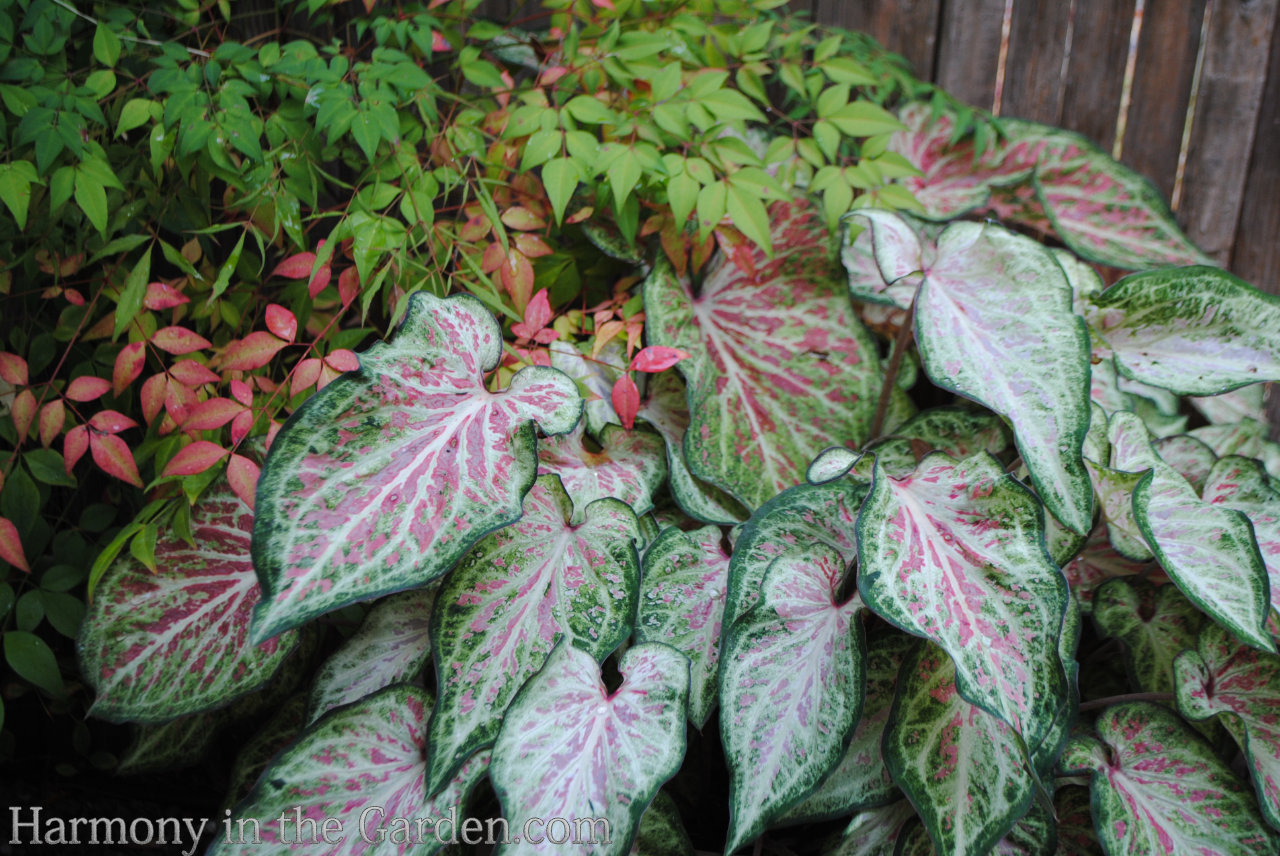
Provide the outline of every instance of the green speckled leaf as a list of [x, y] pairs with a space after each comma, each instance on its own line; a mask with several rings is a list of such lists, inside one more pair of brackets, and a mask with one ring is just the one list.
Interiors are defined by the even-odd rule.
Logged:
[[1280, 610], [1280, 495], [1257, 461], [1237, 456], [1228, 456], [1219, 460], [1207, 478], [1203, 493], [1203, 500], [1213, 505], [1241, 512], [1249, 519], [1269, 578], [1270, 604], [1274, 610]]
[[133, 775], [185, 768], [199, 763], [207, 753], [219, 731], [234, 719], [227, 708], [197, 712], [162, 723], [134, 725], [131, 742], [121, 754], [115, 772], [121, 775]]
[[641, 817], [635, 842], [631, 850], [632, 856], [695, 856], [694, 848], [685, 830], [675, 803], [665, 792], [660, 791]]
[[1101, 635], [1120, 639], [1124, 643], [1126, 667], [1136, 686], [1145, 692], [1171, 693], [1174, 689], [1173, 661], [1184, 649], [1193, 648], [1205, 616], [1173, 585], [1157, 587], [1139, 578], [1110, 580], [1097, 589], [1094, 599], [1093, 616]]
[[837, 843], [825, 851], [832, 856], [894, 856], [896, 848], [903, 834], [916, 819], [916, 814], [910, 802], [904, 798], [890, 804], [862, 811], [854, 816]]
[[957, 407], [941, 407], [919, 413], [884, 438], [869, 446], [869, 451], [874, 451], [877, 459], [892, 476], [904, 476], [914, 471], [918, 462], [916, 451], [926, 454], [930, 451], [941, 451], [959, 459], [966, 458], [982, 450], [998, 457], [1012, 447], [1012, 434], [1002, 419], [987, 411]]
[[1054, 806], [1057, 817], [1058, 847], [1055, 856], [1099, 856], [1102, 851], [1093, 822], [1090, 803], [1090, 793], [1088, 788], [1065, 784], [1055, 792]]
[[1126, 558], [1111, 546], [1105, 526], [1099, 525], [1092, 533], [1078, 556], [1062, 568], [1075, 600], [1084, 614], [1091, 614], [1097, 588], [1111, 578], [1137, 575], [1152, 567], [1151, 563], [1139, 562]]
[[293, 695], [276, 709], [275, 713], [241, 746], [229, 775], [230, 783], [223, 802], [225, 808], [230, 808], [249, 795], [262, 773], [277, 754], [295, 741], [308, 722], [307, 715], [308, 698], [304, 692]]
[[1203, 442], [1218, 456], [1237, 455], [1254, 458], [1265, 459], [1267, 447], [1275, 445], [1268, 442], [1268, 427], [1266, 423], [1247, 418], [1238, 422], [1209, 425], [1194, 429], [1188, 435]]
[[1233, 423], [1248, 419], [1263, 423], [1265, 419], [1264, 384], [1254, 384], [1214, 396], [1200, 397], [1192, 397], [1188, 399], [1193, 406], [1202, 413], [1209, 422], [1215, 424]]

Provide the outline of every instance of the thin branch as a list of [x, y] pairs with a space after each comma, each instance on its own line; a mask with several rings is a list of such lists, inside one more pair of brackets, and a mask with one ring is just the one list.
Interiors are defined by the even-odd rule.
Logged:
[[906, 316], [896, 335], [889, 363], [880, 393], [868, 440], [879, 439], [887, 413], [888, 405], [900, 371], [905, 352], [913, 337], [914, 317], [916, 302], [919, 292], [918, 286], [907, 310]]
[[[97, 26], [101, 26], [101, 22], [76, 8], [65, 0], [52, 0], [55, 4], [71, 12], [86, 21]], [[121, 40], [150, 46], [163, 47], [165, 43], [157, 40], [150, 39], [120, 34], [116, 34]], [[208, 59], [212, 54], [199, 49], [183, 46], [190, 54]]]
[[1164, 692], [1145, 692], [1117, 695], [1083, 702], [1078, 708], [1079, 712], [1084, 712], [1102, 708], [1112, 704], [1134, 701], [1173, 702], [1176, 697], [1174, 693]]

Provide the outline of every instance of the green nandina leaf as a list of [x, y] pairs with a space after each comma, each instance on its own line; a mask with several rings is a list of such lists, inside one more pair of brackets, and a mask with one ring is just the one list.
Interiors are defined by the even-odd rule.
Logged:
[[1172, 693], [1174, 689], [1173, 659], [1186, 648], [1193, 647], [1204, 617], [1175, 586], [1166, 585], [1157, 587], [1142, 579], [1111, 579], [1096, 589], [1093, 601], [1094, 620], [1101, 635], [1120, 639], [1124, 644], [1126, 667], [1135, 683], [1144, 692]]
[[730, 773], [730, 824], [726, 854], [758, 837], [768, 825], [809, 795], [838, 762], [862, 710], [865, 693], [866, 646], [857, 596], [838, 603], [837, 593], [846, 567], [840, 552], [823, 543], [811, 543], [783, 553], [768, 566], [756, 606], [735, 620], [725, 633], [720, 674], [721, 732]]
[[567, 157], [556, 157], [546, 162], [542, 168], [542, 181], [558, 224], [562, 222], [564, 213], [570, 199], [582, 176], [577, 162]]
[[669, 178], [667, 184], [668, 199], [671, 206], [673, 219], [679, 227], [686, 223], [696, 204], [700, 186], [696, 180], [683, 172]]
[[772, 256], [772, 247], [769, 215], [757, 191], [739, 186], [727, 180], [726, 210], [731, 222], [738, 229], [768, 256]]
[[126, 102], [122, 108], [117, 125], [116, 132], [117, 138], [145, 124], [159, 113], [152, 113], [159, 110], [158, 105], [152, 99], [134, 98]]
[[168, 531], [155, 546], [155, 574], [131, 557], [120, 558], [100, 582], [80, 634], [81, 671], [96, 690], [93, 714], [114, 721], [157, 722], [223, 705], [266, 684], [298, 642], [292, 632], [254, 644], [248, 634], [250, 617], [262, 594], [248, 553], [254, 513], [225, 485], [213, 488], [192, 511], [191, 525], [194, 547]]
[[558, 641], [567, 637], [600, 662], [630, 634], [639, 582], [638, 545], [642, 542], [635, 513], [617, 499], [600, 499], [585, 508], [581, 523], [572, 522], [574, 507], [556, 476], [541, 476], [525, 497], [523, 517], [481, 541], [444, 581], [431, 622], [439, 696], [431, 727], [428, 789], [434, 791], [476, 750], [493, 742], [512, 699], [531, 676], [541, 669]]
[[689, 659], [691, 677], [689, 719], [699, 729], [703, 728], [717, 700], [716, 690], [723, 617], [728, 586], [729, 555], [724, 549], [719, 526], [706, 526], [688, 533], [674, 527], [664, 530], [645, 552], [636, 625], [637, 642], [661, 642], [677, 649]]
[[857, 531], [861, 568], [857, 586], [869, 608], [896, 625], [938, 643], [955, 660], [959, 692], [972, 703], [1010, 724], [1032, 750], [1045, 739], [1067, 697], [1066, 679], [1057, 646], [1068, 596], [1065, 581], [1045, 550], [1041, 510], [1034, 497], [986, 453], [958, 462], [940, 453], [926, 457], [912, 476], [895, 480], [878, 465], [872, 487], [858, 518]]
[[39, 181], [35, 170], [28, 161], [18, 160], [0, 166], [0, 197], [13, 215], [19, 229], [25, 231], [31, 195], [30, 185]]
[[106, 238], [108, 212], [105, 189], [98, 177], [85, 169], [81, 168], [75, 171], [74, 180], [74, 199], [94, 227]]
[[143, 306], [150, 274], [151, 251], [148, 247], [131, 268], [117, 302], [114, 325], [113, 338], [117, 338], [131, 323]]
[[966, 701], [956, 689], [956, 667], [943, 650], [926, 640], [906, 659], [884, 735], [884, 758], [890, 772], [920, 812], [923, 823], [939, 853], [988, 853], [1029, 809], [1036, 790], [1036, 777], [1030, 770], [1018, 736], [1007, 723]]
[[1280, 657], [1243, 646], [1218, 625], [1210, 624], [1204, 628], [1194, 649], [1183, 651], [1173, 663], [1179, 712], [1191, 720], [1205, 720], [1215, 716], [1230, 733], [1245, 755], [1263, 814], [1273, 827], [1280, 829], [1280, 724], [1277, 720], [1277, 706], [1280, 701]]
[[612, 497], [630, 505], [637, 515], [642, 515], [653, 509], [653, 497], [666, 481], [666, 459], [662, 438], [655, 434], [638, 430], [628, 431], [617, 425], [605, 425], [600, 433], [601, 449], [597, 452], [589, 450], [583, 443], [583, 428], [582, 424], [567, 434], [548, 438], [539, 444], [539, 475], [557, 474], [575, 507], [580, 512], [597, 499]]
[[253, 555], [266, 594], [255, 615], [254, 639], [264, 639], [339, 606], [429, 582], [442, 575], [484, 535], [519, 518], [521, 499], [536, 478], [535, 420], [548, 435], [568, 432], [580, 417], [581, 401], [574, 381], [552, 369], [534, 366], [516, 374], [507, 390], [494, 394], [485, 389], [484, 373], [497, 365], [501, 354], [501, 329], [491, 314], [471, 296], [441, 299], [421, 291], [412, 297], [406, 317], [393, 341], [375, 345], [361, 355], [359, 370], [341, 376], [303, 404], [275, 438], [258, 485]]
[[1268, 652], [1276, 650], [1265, 626], [1269, 607], [1268, 577], [1248, 518], [1241, 512], [1200, 500], [1186, 480], [1158, 457], [1140, 420], [1133, 413], [1119, 412], [1110, 421], [1113, 467], [1130, 472], [1150, 470], [1133, 492], [1133, 513], [1144, 537], [1167, 574], [1196, 605], [1248, 643]]
[[1109, 707], [1097, 718], [1097, 738], [1085, 735], [1073, 736], [1058, 766], [1064, 772], [1083, 771], [1091, 774], [1092, 812], [1096, 831], [1108, 856], [1136, 856], [1140, 854], [1209, 853], [1257, 854], [1274, 852], [1279, 843], [1274, 832], [1267, 828], [1250, 791], [1193, 731], [1168, 709], [1148, 702], [1132, 702]]
[[959, 222], [948, 226], [934, 242], [924, 239], [900, 216], [885, 211], [860, 211], [856, 216], [871, 224], [876, 259], [886, 283], [925, 271], [916, 300], [915, 328], [924, 370], [936, 384], [980, 401], [1012, 422], [1019, 450], [1041, 499], [1058, 520], [1078, 534], [1087, 534], [1091, 527], [1093, 494], [1080, 448], [1089, 425], [1089, 341], [1085, 323], [1073, 312], [1071, 289], [1060, 266], [1039, 243], [996, 226]]
[[856, 446], [865, 442], [880, 385], [880, 370], [875, 350], [864, 329], [852, 314], [836, 269], [828, 262], [820, 215], [804, 202], [772, 205], [773, 244], [780, 249], [771, 260], [758, 250], [738, 249], [733, 256], [718, 255], [709, 265], [696, 296], [691, 281], [680, 278], [662, 257], [644, 286], [648, 342], [679, 348], [692, 355], [676, 365], [688, 383], [691, 421], [683, 443], [691, 474], [721, 487], [749, 507], [758, 507], [779, 491], [800, 481], [811, 458], [832, 443]]
[[24, 630], [8, 630], [3, 637], [5, 659], [8, 665], [20, 678], [41, 689], [52, 696], [60, 698], [66, 695], [66, 689], [53, 652], [39, 636]]
[[120, 38], [107, 26], [100, 23], [96, 28], [93, 40], [93, 55], [101, 63], [109, 67], [114, 66], [119, 58], [122, 46]]
[[[494, 750], [491, 777], [505, 816], [514, 828], [528, 818], [597, 818], [588, 830], [579, 829], [580, 840], [594, 845], [591, 852], [606, 856], [619, 856], [628, 852], [643, 814], [661, 784], [677, 772], [686, 750], [685, 717], [689, 684], [687, 660], [674, 649], [655, 643], [633, 646], [618, 661], [622, 684], [612, 693], [604, 687], [596, 658], [565, 641], [551, 654], [541, 672], [526, 684], [509, 709]], [[525, 839], [500, 848], [502, 856], [545, 852], [545, 843]], [[601, 836], [600, 818], [607, 824]]]
[[1215, 464], [1206, 479], [1203, 491], [1203, 500], [1212, 505], [1240, 512], [1249, 519], [1269, 578], [1270, 604], [1273, 609], [1280, 611], [1280, 494], [1258, 461], [1232, 455], [1223, 458]]
[[1184, 395], [1213, 395], [1260, 381], [1280, 379], [1280, 298], [1259, 291], [1243, 281], [1220, 269], [1203, 266], [1132, 273], [1105, 291], [1089, 298], [1089, 317], [1092, 327], [1115, 353], [1121, 371], [1127, 376]]
[[215, 300], [223, 294], [229, 286], [231, 277], [235, 270], [243, 250], [246, 232], [242, 232], [236, 244], [220, 268], [212, 288], [209, 300]]

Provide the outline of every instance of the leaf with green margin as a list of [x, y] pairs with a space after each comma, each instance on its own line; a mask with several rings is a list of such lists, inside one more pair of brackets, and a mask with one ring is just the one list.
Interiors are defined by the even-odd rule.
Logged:
[[317, 671], [311, 687], [306, 722], [311, 723], [331, 709], [357, 701], [394, 683], [413, 682], [418, 679], [431, 653], [430, 621], [437, 590], [433, 587], [393, 595], [378, 602], [370, 610], [359, 628]]
[[1108, 538], [1105, 525], [1098, 525], [1090, 535], [1079, 556], [1064, 566], [1063, 571], [1075, 600], [1084, 614], [1091, 614], [1097, 588], [1110, 579], [1140, 574], [1152, 567], [1152, 563], [1134, 561], [1124, 556], [1113, 548]]
[[856, 526], [861, 566], [857, 587], [869, 609], [897, 626], [938, 643], [956, 662], [958, 690], [967, 700], [1008, 723], [1033, 748], [1046, 737], [1067, 697], [1067, 686], [1058, 647], [1068, 595], [1064, 578], [1045, 550], [1040, 505], [1027, 489], [1006, 473], [995, 459], [983, 452], [959, 463], [938, 452], [925, 459], [910, 478], [893, 479], [879, 467]]
[[1040, 497], [1061, 523], [1083, 535], [1091, 527], [1093, 492], [1079, 451], [1089, 425], [1090, 350], [1086, 325], [1073, 311], [1071, 289], [1060, 266], [1042, 245], [997, 226], [958, 222], [947, 227], [935, 242], [925, 243], [898, 214], [863, 209], [856, 216], [871, 223], [877, 259], [886, 278], [926, 270], [916, 306], [915, 332], [925, 371], [935, 384], [978, 401], [1011, 421], [1019, 449]]
[[1113, 415], [1110, 425], [1113, 465], [1127, 471], [1151, 470], [1134, 489], [1133, 512], [1145, 538], [1165, 572], [1198, 607], [1247, 642], [1267, 651], [1274, 651], [1274, 645], [1266, 629], [1269, 595], [1268, 577], [1249, 520], [1243, 513], [1201, 500], [1187, 481], [1155, 453], [1144, 426], [1134, 414], [1122, 412]]
[[853, 313], [838, 268], [827, 258], [826, 235], [819, 212], [802, 200], [774, 204], [770, 211], [776, 253], [768, 260], [759, 249], [744, 247], [713, 258], [696, 293], [690, 280], [679, 278], [662, 255], [644, 287], [649, 343], [677, 347], [691, 355], [676, 365], [687, 381], [691, 424], [685, 433], [684, 452], [692, 474], [721, 487], [751, 509], [759, 507], [782, 490], [799, 482], [812, 457], [833, 443], [857, 446], [866, 441], [881, 383], [881, 370], [873, 342]]
[[[265, 844], [277, 853], [292, 849], [313, 853], [319, 844], [328, 856], [399, 852], [412, 843], [413, 853], [428, 856], [444, 847], [430, 824], [420, 829], [414, 820], [462, 815], [461, 807], [490, 765], [487, 751], [471, 758], [443, 792], [430, 797], [425, 790], [426, 735], [431, 699], [426, 691], [405, 685], [393, 685], [356, 703], [332, 711], [304, 730], [295, 742], [272, 761], [248, 797], [235, 808], [230, 823], [249, 832], [243, 836], [216, 836], [209, 856], [262, 854]], [[339, 833], [330, 835], [343, 840], [332, 845], [323, 843], [324, 822], [336, 819]], [[298, 824], [285, 822], [298, 816], [315, 821], [315, 839], [308, 824], [300, 843]], [[398, 819], [404, 819], [405, 843], [391, 840], [401, 829]], [[384, 837], [376, 849], [365, 838]]]
[[634, 856], [695, 856], [695, 850], [685, 829], [674, 801], [664, 791], [660, 791], [641, 817], [635, 842], [630, 852]]
[[689, 719], [697, 729], [703, 728], [717, 700], [716, 686], [724, 610], [727, 594], [730, 556], [723, 547], [721, 529], [708, 525], [690, 533], [668, 527], [645, 551], [635, 627], [636, 642], [661, 642], [677, 649], [689, 659], [691, 677]]
[[1134, 516], [1133, 505], [1133, 493], [1145, 476], [1145, 472], [1129, 472], [1102, 465], [1086, 459], [1086, 463], [1098, 502], [1101, 520], [1105, 522], [1110, 543], [1118, 553], [1132, 560], [1141, 562], [1151, 560], [1153, 555]]
[[868, 481], [870, 477], [870, 469], [875, 459], [841, 446], [833, 446], [820, 453], [811, 463], [806, 472], [806, 481], [813, 485], [823, 484], [841, 478], [852, 473], [854, 478], [861, 481]]
[[855, 814], [836, 845], [826, 847], [825, 852], [831, 856], [894, 856], [897, 845], [903, 833], [917, 816], [909, 800], [901, 799], [887, 805], [869, 809]]
[[1192, 430], [1188, 435], [1204, 442], [1217, 456], [1237, 455], [1252, 458], [1266, 459], [1267, 447], [1275, 445], [1268, 441], [1268, 427], [1266, 423], [1247, 418], [1238, 422], [1203, 426]]
[[[676, 773], [687, 749], [685, 720], [689, 683], [687, 659], [674, 649], [654, 642], [632, 647], [622, 657], [617, 667], [624, 680], [613, 693], [605, 687], [595, 657], [564, 641], [557, 646], [538, 675], [526, 683], [509, 708], [495, 747], [491, 777], [506, 818], [514, 825], [532, 817], [566, 819], [574, 829], [576, 820], [597, 819], [591, 830], [598, 834], [598, 820], [605, 820], [607, 843], [588, 851], [601, 856], [627, 853], [645, 810], [663, 782]], [[560, 851], [560, 845], [527, 839], [497, 848], [502, 855]]]
[[[1057, 831], [1052, 815], [1038, 804], [1033, 804], [1028, 814], [1018, 821], [1010, 831], [989, 852], [988, 856], [1053, 856], [1057, 843]], [[937, 852], [924, 826], [918, 823], [908, 827], [901, 844], [895, 852], [895, 856], [934, 856]]]
[[630, 634], [639, 585], [639, 529], [635, 513], [619, 500], [607, 498], [595, 501], [584, 510], [581, 523], [571, 523], [574, 507], [556, 476], [542, 476], [525, 497], [523, 518], [482, 540], [444, 581], [433, 612], [431, 629], [439, 695], [430, 730], [429, 791], [441, 786], [466, 759], [496, 738], [504, 713], [523, 684], [543, 666], [559, 639], [567, 636], [601, 661]]
[[1213, 395], [1260, 381], [1280, 379], [1280, 300], [1215, 267], [1198, 266], [1147, 271], [1127, 276], [1103, 292], [1090, 298], [1090, 323], [1116, 355], [1121, 372], [1131, 378], [1184, 395]]
[[1075, 656], [1083, 633], [1083, 614], [1074, 600], [1069, 600], [1064, 617], [1063, 629], [1058, 641], [1058, 650], [1066, 678], [1067, 688], [1067, 704], [1060, 708], [1041, 742], [1031, 748], [1031, 763], [1040, 781], [1047, 787], [1052, 780], [1054, 767], [1078, 719], [1080, 700], [1079, 679], [1080, 665]]
[[1168, 709], [1148, 702], [1131, 702], [1107, 707], [1097, 719], [1097, 736], [1074, 736], [1058, 766], [1064, 772], [1085, 771], [1090, 773], [1091, 804], [1095, 827], [1107, 856], [1136, 856], [1148, 854], [1230, 853], [1243, 855], [1273, 852], [1278, 845], [1275, 834], [1266, 827], [1251, 792], [1192, 730]]
[[1219, 460], [1207, 478], [1203, 491], [1203, 499], [1212, 505], [1237, 511], [1245, 515], [1251, 524], [1268, 577], [1270, 606], [1280, 612], [1280, 495], [1257, 460], [1231, 455]]
[[868, 447], [891, 476], [902, 476], [912, 473], [919, 462], [914, 450], [941, 451], [957, 458], [966, 458], [982, 450], [998, 457], [1011, 448], [1013, 438], [1006, 423], [999, 417], [987, 411], [960, 407], [940, 407], [921, 412]]
[[857, 558], [855, 526], [859, 509], [870, 485], [856, 476], [852, 478], [816, 485], [801, 485], [785, 491], [755, 512], [743, 528], [734, 546], [729, 569], [729, 597], [725, 612], [727, 625], [735, 618], [747, 612], [757, 603], [767, 569], [778, 556], [817, 544], [825, 544], [838, 552], [846, 567]]
[[839, 817], [891, 802], [898, 796], [898, 790], [882, 757], [881, 745], [903, 659], [914, 647], [917, 639], [894, 629], [885, 629], [870, 636], [867, 646], [866, 671], [867, 686], [863, 708], [854, 732], [839, 762], [823, 779], [816, 790], [779, 819], [780, 824], [802, 823]]
[[552, 367], [564, 373], [578, 382], [580, 386], [596, 396], [595, 400], [586, 401], [584, 405], [584, 420], [588, 433], [598, 438], [607, 424], [622, 424], [611, 402], [611, 390], [623, 371], [626, 362], [620, 340], [609, 341], [595, 358], [582, 353], [575, 347], [566, 342], [558, 340], [548, 346]]
[[1266, 420], [1264, 396], [1265, 386], [1261, 384], [1254, 384], [1214, 396], [1191, 397], [1187, 400], [1212, 424], [1236, 423], [1246, 419], [1262, 422]]
[[82, 673], [97, 691], [92, 714], [113, 721], [160, 722], [198, 711], [219, 707], [268, 683], [297, 643], [297, 633], [289, 632], [255, 645], [249, 636], [250, 617], [262, 594], [248, 554], [254, 513], [221, 481], [204, 496], [192, 511], [190, 528], [194, 547], [170, 531], [155, 546], [156, 574], [130, 555], [120, 557], [100, 582], [83, 624], [78, 643]]
[[1205, 616], [1173, 585], [1156, 587], [1142, 578], [1109, 580], [1096, 590], [1092, 615], [1100, 635], [1121, 640], [1124, 644], [1126, 668], [1136, 686], [1144, 692], [1172, 693], [1174, 689], [1173, 661], [1183, 651], [1194, 646]]
[[160, 723], [134, 726], [130, 744], [121, 754], [114, 772], [121, 775], [133, 775], [174, 770], [193, 766], [202, 760], [212, 745], [220, 730], [233, 719], [227, 708], [215, 710], [198, 712]]
[[1201, 633], [1196, 647], [1179, 655], [1173, 664], [1179, 713], [1195, 722], [1216, 717], [1232, 736], [1248, 760], [1251, 777], [1263, 815], [1273, 827], [1280, 829], [1280, 716], [1280, 657], [1243, 646], [1218, 625], [1210, 623]]
[[684, 439], [690, 420], [685, 384], [676, 371], [666, 371], [650, 377], [648, 384], [648, 396], [642, 403], [637, 415], [657, 429], [666, 442], [670, 490], [677, 503], [685, 513], [702, 522], [724, 525], [735, 525], [751, 515], [739, 502], [719, 488], [694, 476], [690, 470], [684, 455]]
[[955, 664], [939, 646], [924, 640], [906, 658], [884, 734], [884, 760], [892, 776], [915, 805], [938, 853], [988, 853], [1030, 809], [1037, 785], [1018, 736], [1008, 724], [965, 700], [957, 691]]
[[663, 439], [657, 435], [641, 430], [627, 430], [619, 426], [605, 425], [600, 435], [601, 451], [591, 451], [583, 442], [583, 428], [581, 424], [568, 434], [550, 437], [538, 444], [539, 475], [557, 474], [576, 509], [584, 509], [596, 499], [612, 497], [630, 505], [637, 515], [643, 515], [653, 508], [653, 496], [667, 480], [667, 464]]
[[297, 693], [284, 702], [260, 729], [242, 744], [228, 775], [229, 783], [222, 803], [225, 809], [232, 808], [249, 794], [265, 769], [277, 754], [294, 742], [308, 723], [307, 716], [308, 697], [306, 693]]
[[769, 825], [811, 793], [838, 762], [858, 720], [865, 697], [866, 648], [857, 595], [840, 604], [836, 597], [846, 566], [840, 552], [825, 543], [813, 542], [783, 553], [768, 566], [757, 605], [730, 625], [724, 637], [720, 673], [721, 733], [730, 774], [730, 823], [725, 854], [758, 837]]
[[485, 389], [484, 374], [501, 359], [501, 329], [479, 301], [467, 295], [443, 299], [415, 292], [397, 336], [362, 353], [360, 370], [342, 375], [300, 406], [275, 438], [258, 484], [252, 555], [266, 595], [254, 618], [253, 639], [264, 639], [339, 606], [426, 584], [441, 576], [484, 535], [519, 518], [521, 498], [534, 481], [537, 466], [535, 420], [547, 434], [565, 433], [577, 423], [582, 404], [574, 382], [551, 368], [536, 366], [517, 372], [507, 390], [494, 394]]
[[1217, 457], [1209, 446], [1202, 441], [1190, 435], [1181, 434], [1159, 439], [1154, 445], [1158, 455], [1187, 481], [1197, 493], [1202, 492], [1209, 474], [1217, 461]]
[[[873, 230], [859, 224], [857, 217], [859, 212], [855, 209], [842, 217], [841, 242], [841, 261], [846, 272], [850, 293], [854, 299], [901, 310], [909, 310], [920, 283], [920, 277], [911, 275], [915, 272], [890, 267], [883, 273], [879, 263], [873, 238]], [[936, 243], [943, 226], [914, 218], [902, 211], [897, 215], [928, 243]]]
[[1096, 856], [1102, 851], [1094, 826], [1090, 806], [1090, 793], [1088, 788], [1065, 784], [1057, 790], [1054, 797], [1054, 804], [1057, 821], [1058, 844], [1056, 856]]

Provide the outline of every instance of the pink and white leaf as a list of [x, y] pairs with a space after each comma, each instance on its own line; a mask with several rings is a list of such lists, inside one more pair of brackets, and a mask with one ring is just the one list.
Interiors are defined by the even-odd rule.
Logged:
[[[683, 761], [686, 745], [686, 710], [689, 688], [688, 663], [682, 654], [664, 645], [648, 643], [631, 647], [618, 662], [623, 684], [611, 693], [604, 686], [596, 658], [565, 640], [553, 651], [542, 670], [526, 684], [511, 705], [494, 749], [491, 777], [506, 818], [515, 826], [525, 818], [565, 818], [572, 829], [583, 829], [579, 821], [604, 818], [608, 843], [587, 836], [566, 845], [526, 839], [498, 847], [500, 856], [537, 853], [597, 854], [608, 856], [628, 852], [643, 813], [662, 783], [674, 775]], [[599, 821], [591, 826], [592, 836], [600, 836]]]
[[471, 297], [442, 299], [420, 292], [412, 296], [406, 318], [393, 341], [374, 345], [362, 355], [360, 371], [344, 374], [303, 404], [274, 439], [259, 482], [254, 554], [266, 594], [255, 618], [254, 637], [262, 639], [343, 605], [430, 582], [443, 574], [486, 534], [520, 517], [522, 496], [534, 482], [537, 466], [535, 421], [549, 434], [566, 433], [578, 420], [582, 406], [574, 382], [551, 368], [533, 367], [517, 373], [506, 390], [494, 394], [485, 387], [484, 375], [501, 357], [501, 330], [491, 314]]
[[156, 574], [127, 554], [117, 560], [99, 584], [80, 636], [81, 670], [96, 690], [93, 714], [116, 721], [156, 722], [223, 705], [267, 683], [296, 644], [296, 634], [288, 633], [256, 645], [249, 637], [250, 616], [262, 593], [249, 555], [253, 513], [223, 485], [214, 488], [192, 509], [191, 528], [195, 548], [168, 530], [155, 546]]
[[1109, 541], [1116, 551], [1134, 561], [1143, 562], [1152, 559], [1153, 554], [1147, 544], [1133, 512], [1133, 493], [1145, 476], [1145, 472], [1129, 472], [1112, 468], [1086, 459], [1086, 464], [1098, 502], [1101, 520], [1106, 524]]
[[1250, 522], [1268, 576], [1270, 606], [1280, 612], [1280, 493], [1273, 486], [1258, 461], [1233, 455], [1222, 458], [1210, 473], [1205, 485], [1203, 497], [1204, 501], [1218, 507], [1230, 509], [1244, 514]]
[[1105, 525], [1098, 525], [1091, 533], [1079, 555], [1063, 566], [1063, 572], [1074, 597], [1084, 614], [1091, 614], [1097, 588], [1111, 578], [1126, 577], [1144, 573], [1154, 566], [1150, 563], [1135, 561], [1124, 556], [1111, 546]]
[[1209, 422], [1215, 424], [1234, 423], [1246, 419], [1262, 422], [1266, 420], [1264, 397], [1265, 387], [1261, 384], [1251, 384], [1226, 393], [1213, 396], [1199, 397], [1191, 397], [1189, 401]]
[[726, 854], [757, 838], [768, 826], [810, 794], [839, 761], [861, 711], [865, 695], [864, 677], [866, 654], [858, 597], [839, 603], [836, 594], [846, 567], [839, 552], [823, 543], [812, 543], [782, 554], [767, 568], [758, 605], [734, 621], [725, 633], [720, 671], [721, 736], [730, 773], [730, 824]]
[[539, 475], [555, 474], [559, 476], [576, 509], [583, 509], [597, 499], [611, 497], [630, 505], [637, 515], [645, 514], [653, 508], [653, 496], [665, 482], [667, 469], [664, 444], [661, 437], [645, 431], [629, 431], [614, 425], [605, 425], [599, 435], [601, 450], [597, 452], [587, 448], [583, 441], [583, 428], [581, 424], [568, 434], [550, 437], [539, 443]]
[[1190, 435], [1180, 434], [1159, 439], [1153, 445], [1161, 459], [1183, 476], [1197, 493], [1203, 492], [1208, 477], [1217, 461], [1217, 457], [1211, 448], [1202, 441]]

